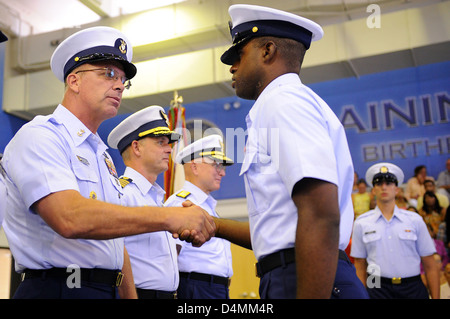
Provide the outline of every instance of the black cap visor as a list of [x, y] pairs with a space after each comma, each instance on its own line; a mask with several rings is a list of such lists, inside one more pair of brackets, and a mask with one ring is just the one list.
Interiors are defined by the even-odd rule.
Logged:
[[395, 183], [395, 185], [398, 185], [398, 181], [396, 177], [396, 176], [391, 173], [377, 173], [373, 178], [372, 185], [376, 185], [382, 183], [382, 182], [391, 183]]
[[86, 63], [92, 63], [104, 61], [116, 61], [120, 63], [123, 67], [125, 74], [128, 79], [132, 79], [137, 73], [137, 69], [134, 64], [125, 59], [121, 56], [110, 53], [93, 53], [77, 58], [76, 60], [72, 58], [71, 63], [67, 63], [65, 68], [64, 77], [65, 78], [76, 68]]

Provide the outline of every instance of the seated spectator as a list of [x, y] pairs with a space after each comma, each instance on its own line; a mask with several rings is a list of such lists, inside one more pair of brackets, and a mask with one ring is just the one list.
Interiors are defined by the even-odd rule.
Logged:
[[359, 179], [357, 182], [357, 186], [358, 190], [357, 192], [352, 194], [352, 199], [354, 210], [355, 215], [354, 217], [355, 219], [362, 214], [368, 211], [372, 208], [371, 205], [372, 197], [371, 193], [367, 192], [367, 185], [364, 179]]
[[426, 192], [423, 199], [423, 207], [419, 211], [419, 213], [423, 218], [425, 222], [430, 229], [430, 233], [433, 238], [436, 238], [439, 232], [440, 225], [444, 220], [445, 214], [445, 210], [440, 206], [436, 196], [433, 192]]
[[417, 199], [425, 193], [424, 181], [427, 179], [435, 180], [433, 179], [435, 178], [427, 176], [427, 170], [425, 165], [418, 165], [414, 170], [414, 177], [410, 178], [407, 183], [405, 191], [405, 196], [411, 205], [417, 207]]
[[[443, 241], [439, 239], [437, 239], [437, 237], [434, 233], [430, 224], [427, 224], [427, 227], [431, 237], [432, 237], [436, 249], [436, 253], [433, 255], [435, 260], [436, 260], [437, 266], [440, 271], [440, 278], [441, 285], [446, 281], [444, 275], [445, 268], [449, 263], [449, 257]], [[427, 285], [426, 283], [426, 279], [424, 275], [425, 274], [424, 269], [422, 263], [421, 265], [421, 275], [425, 285]]]
[[440, 285], [440, 298], [443, 299], [450, 299], [450, 264], [447, 264], [445, 268], [444, 269], [444, 275], [447, 281]]
[[404, 195], [403, 189], [400, 187], [398, 187], [398, 191], [396, 196], [395, 197], [395, 201], [398, 208], [403, 209], [407, 210], [410, 206], [408, 202], [408, 201]]
[[450, 226], [447, 227], [447, 225], [450, 225], [450, 206], [449, 206], [446, 211], [446, 213], [444, 217], [444, 225], [445, 227], [444, 232], [444, 236], [443, 240], [446, 246], [447, 251], [450, 256]]
[[438, 178], [436, 183], [437, 187], [437, 193], [443, 194], [443, 195], [447, 196], [447, 198], [450, 202], [450, 157], [446, 162], [446, 170], [443, 171], [439, 173]]
[[[424, 182], [425, 191], [428, 192], [433, 192], [436, 196], [439, 203], [441, 207], [445, 209], [449, 206], [449, 202], [448, 198], [444, 195], [436, 192], [436, 188], [435, 183], [434, 181], [430, 179], [426, 179]], [[417, 200], [417, 209], [419, 210], [422, 208], [423, 204], [423, 196], [420, 196]]]
[[358, 186], [357, 186], [359, 178], [357, 173], [355, 170], [354, 174], [354, 178], [353, 182], [352, 193], [357, 193], [358, 191]]
[[[436, 252], [433, 256], [434, 259], [436, 263], [436, 268], [441, 269], [442, 264], [440, 255], [437, 253]], [[421, 270], [421, 274], [420, 274], [422, 281], [427, 288], [429, 289], [427, 282], [427, 281], [423, 267], [422, 263], [420, 266]], [[440, 270], [439, 275], [439, 284], [441, 285], [445, 283], [446, 279], [444, 275], [444, 271], [442, 270]]]
[[439, 254], [440, 265], [439, 269], [442, 270], [444, 270], [445, 266], [449, 263], [449, 259], [447, 251], [445, 248], [443, 241], [435, 238], [433, 238], [435, 245], [437, 253], [438, 256]]
[[413, 211], [411, 212], [419, 213], [419, 212], [416, 207], [412, 206], [408, 206], [406, 210]]

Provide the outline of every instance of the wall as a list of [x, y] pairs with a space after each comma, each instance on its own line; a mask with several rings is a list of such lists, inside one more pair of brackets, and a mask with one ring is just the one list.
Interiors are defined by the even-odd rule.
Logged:
[[[6, 146], [8, 142], [22, 125], [26, 123], [25, 121], [16, 117], [6, 114], [0, 104], [0, 149], [0, 153], [3, 153]], [[6, 42], [2, 42], [4, 43], [0, 43], [0, 103], [2, 103], [3, 99], [3, 88], [4, 66]]]

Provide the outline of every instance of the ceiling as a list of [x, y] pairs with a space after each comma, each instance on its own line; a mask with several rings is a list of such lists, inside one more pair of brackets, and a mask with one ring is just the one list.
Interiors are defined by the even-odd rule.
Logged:
[[[0, 29], [8, 31], [20, 36], [24, 36], [48, 32], [65, 28], [70, 28], [97, 21], [106, 17], [114, 17], [139, 12], [180, 2], [192, 2], [200, 4], [209, 0], [13, 0], [0, 0], [0, 11], [6, 10], [9, 15], [19, 19], [20, 25], [16, 27], [17, 21], [0, 21]], [[273, 7], [289, 7], [291, 12], [303, 15], [313, 19], [321, 24], [335, 23], [354, 19], [366, 15], [368, 6], [374, 4], [382, 5], [383, 13], [424, 6], [428, 4], [447, 1], [445, 0], [279, 0], [276, 2], [270, 1]], [[265, 1], [257, 0], [234, 1], [230, 0], [212, 0], [217, 1], [229, 2], [229, 4], [242, 3], [259, 5]]]
[[[19, 29], [19, 36], [26, 36], [32, 34], [37, 34], [61, 29], [74, 27], [100, 20], [102, 17], [124, 15], [174, 3], [183, 1], [185, 0], [82, 0], [0, 0], [0, 10], [4, 9], [9, 11], [11, 15], [19, 17], [22, 24]], [[59, 13], [69, 13], [67, 14], [57, 14]]]

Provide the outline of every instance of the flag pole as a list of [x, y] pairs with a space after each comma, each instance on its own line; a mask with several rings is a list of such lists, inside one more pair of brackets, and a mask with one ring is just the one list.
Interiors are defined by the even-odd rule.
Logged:
[[184, 147], [188, 144], [186, 132], [185, 109], [183, 105], [183, 97], [178, 94], [178, 91], [174, 91], [173, 99], [170, 103], [170, 109], [169, 107], [168, 117], [170, 125], [170, 129], [182, 135], [181, 136], [180, 140], [172, 144], [172, 153], [169, 159], [169, 166], [164, 176], [164, 183], [166, 195], [166, 200], [171, 195], [179, 188], [181, 188], [184, 181], [184, 171], [182, 165], [176, 164], [175, 161], [176, 154]]

